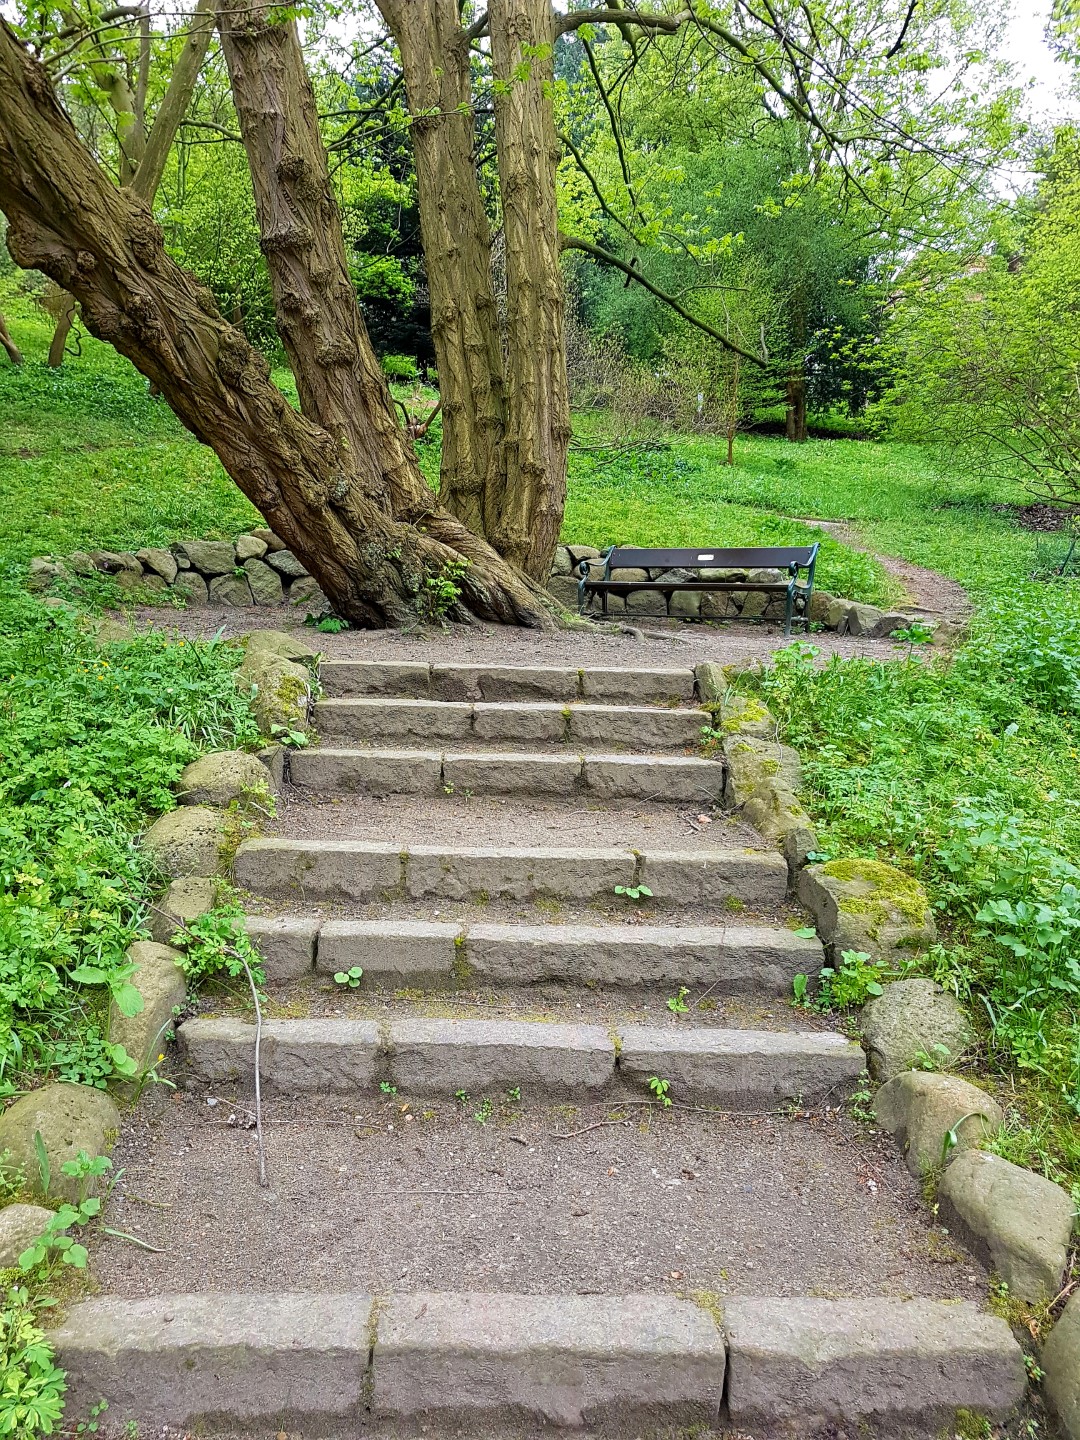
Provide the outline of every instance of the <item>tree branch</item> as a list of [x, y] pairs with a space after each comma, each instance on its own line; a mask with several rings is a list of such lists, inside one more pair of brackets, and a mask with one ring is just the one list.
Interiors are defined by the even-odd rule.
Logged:
[[892, 59], [899, 53], [904, 43], [908, 29], [911, 23], [920, 0], [910, 0], [909, 6], [899, 34], [896, 40], [885, 56], [886, 60]]
[[633, 266], [614, 254], [577, 237], [561, 235], [560, 241], [562, 249], [577, 249], [600, 263], [614, 267], [642, 286], [686, 321], [708, 335], [729, 351], [764, 369], [771, 369], [771, 363], [768, 358], [757, 355], [742, 348], [723, 334], [685, 308], [675, 296], [657, 286]]

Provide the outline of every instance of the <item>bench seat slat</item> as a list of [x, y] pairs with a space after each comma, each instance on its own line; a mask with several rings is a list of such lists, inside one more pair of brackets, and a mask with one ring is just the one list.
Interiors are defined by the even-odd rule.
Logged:
[[795, 547], [722, 548], [718, 547], [655, 549], [632, 547], [618, 547], [610, 553], [610, 568], [717, 568], [767, 568], [784, 567], [796, 563], [803, 567], [808, 566], [814, 553], [815, 546]]

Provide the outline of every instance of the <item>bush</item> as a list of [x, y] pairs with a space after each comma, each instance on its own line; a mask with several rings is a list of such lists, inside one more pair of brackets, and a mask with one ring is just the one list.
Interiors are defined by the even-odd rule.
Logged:
[[834, 658], [817, 667], [815, 647], [800, 643], [783, 650], [753, 684], [778, 721], [783, 738], [801, 750], [805, 770], [805, 802], [818, 827], [819, 845], [826, 854], [880, 857], [917, 873], [940, 914], [947, 939], [926, 961], [935, 978], [975, 1001], [990, 1023], [993, 1048], [1001, 1061], [1038, 1076], [1058, 1107], [1080, 1116], [1080, 869], [1073, 858], [1080, 854], [1080, 633], [1067, 611], [1034, 610], [1033, 586], [1015, 585], [981, 613], [972, 643], [954, 659], [934, 653], [902, 662]]
[[382, 357], [381, 363], [384, 373], [389, 379], [405, 382], [411, 382], [417, 380], [419, 376], [419, 370], [414, 358], [410, 356], [390, 354]]

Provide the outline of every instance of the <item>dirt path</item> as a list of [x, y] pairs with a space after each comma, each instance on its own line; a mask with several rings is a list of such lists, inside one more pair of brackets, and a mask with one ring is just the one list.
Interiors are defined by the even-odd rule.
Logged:
[[970, 617], [972, 607], [965, 590], [959, 583], [933, 570], [896, 557], [882, 554], [872, 549], [862, 541], [856, 529], [847, 522], [804, 518], [801, 523], [816, 526], [851, 548], [870, 555], [904, 587], [907, 598], [903, 603], [903, 607], [936, 619], [959, 623]]

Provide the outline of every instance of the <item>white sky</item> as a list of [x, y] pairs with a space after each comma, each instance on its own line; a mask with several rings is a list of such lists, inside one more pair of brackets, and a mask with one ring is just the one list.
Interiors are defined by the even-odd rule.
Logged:
[[1030, 99], [1032, 118], [1043, 120], [1080, 114], [1080, 99], [1068, 89], [1076, 74], [1071, 67], [1058, 61], [1049, 49], [1044, 38], [1047, 20], [1051, 6], [1049, 0], [1012, 0], [1005, 53], [1007, 58], [1017, 67], [1018, 82], [1033, 81]]

